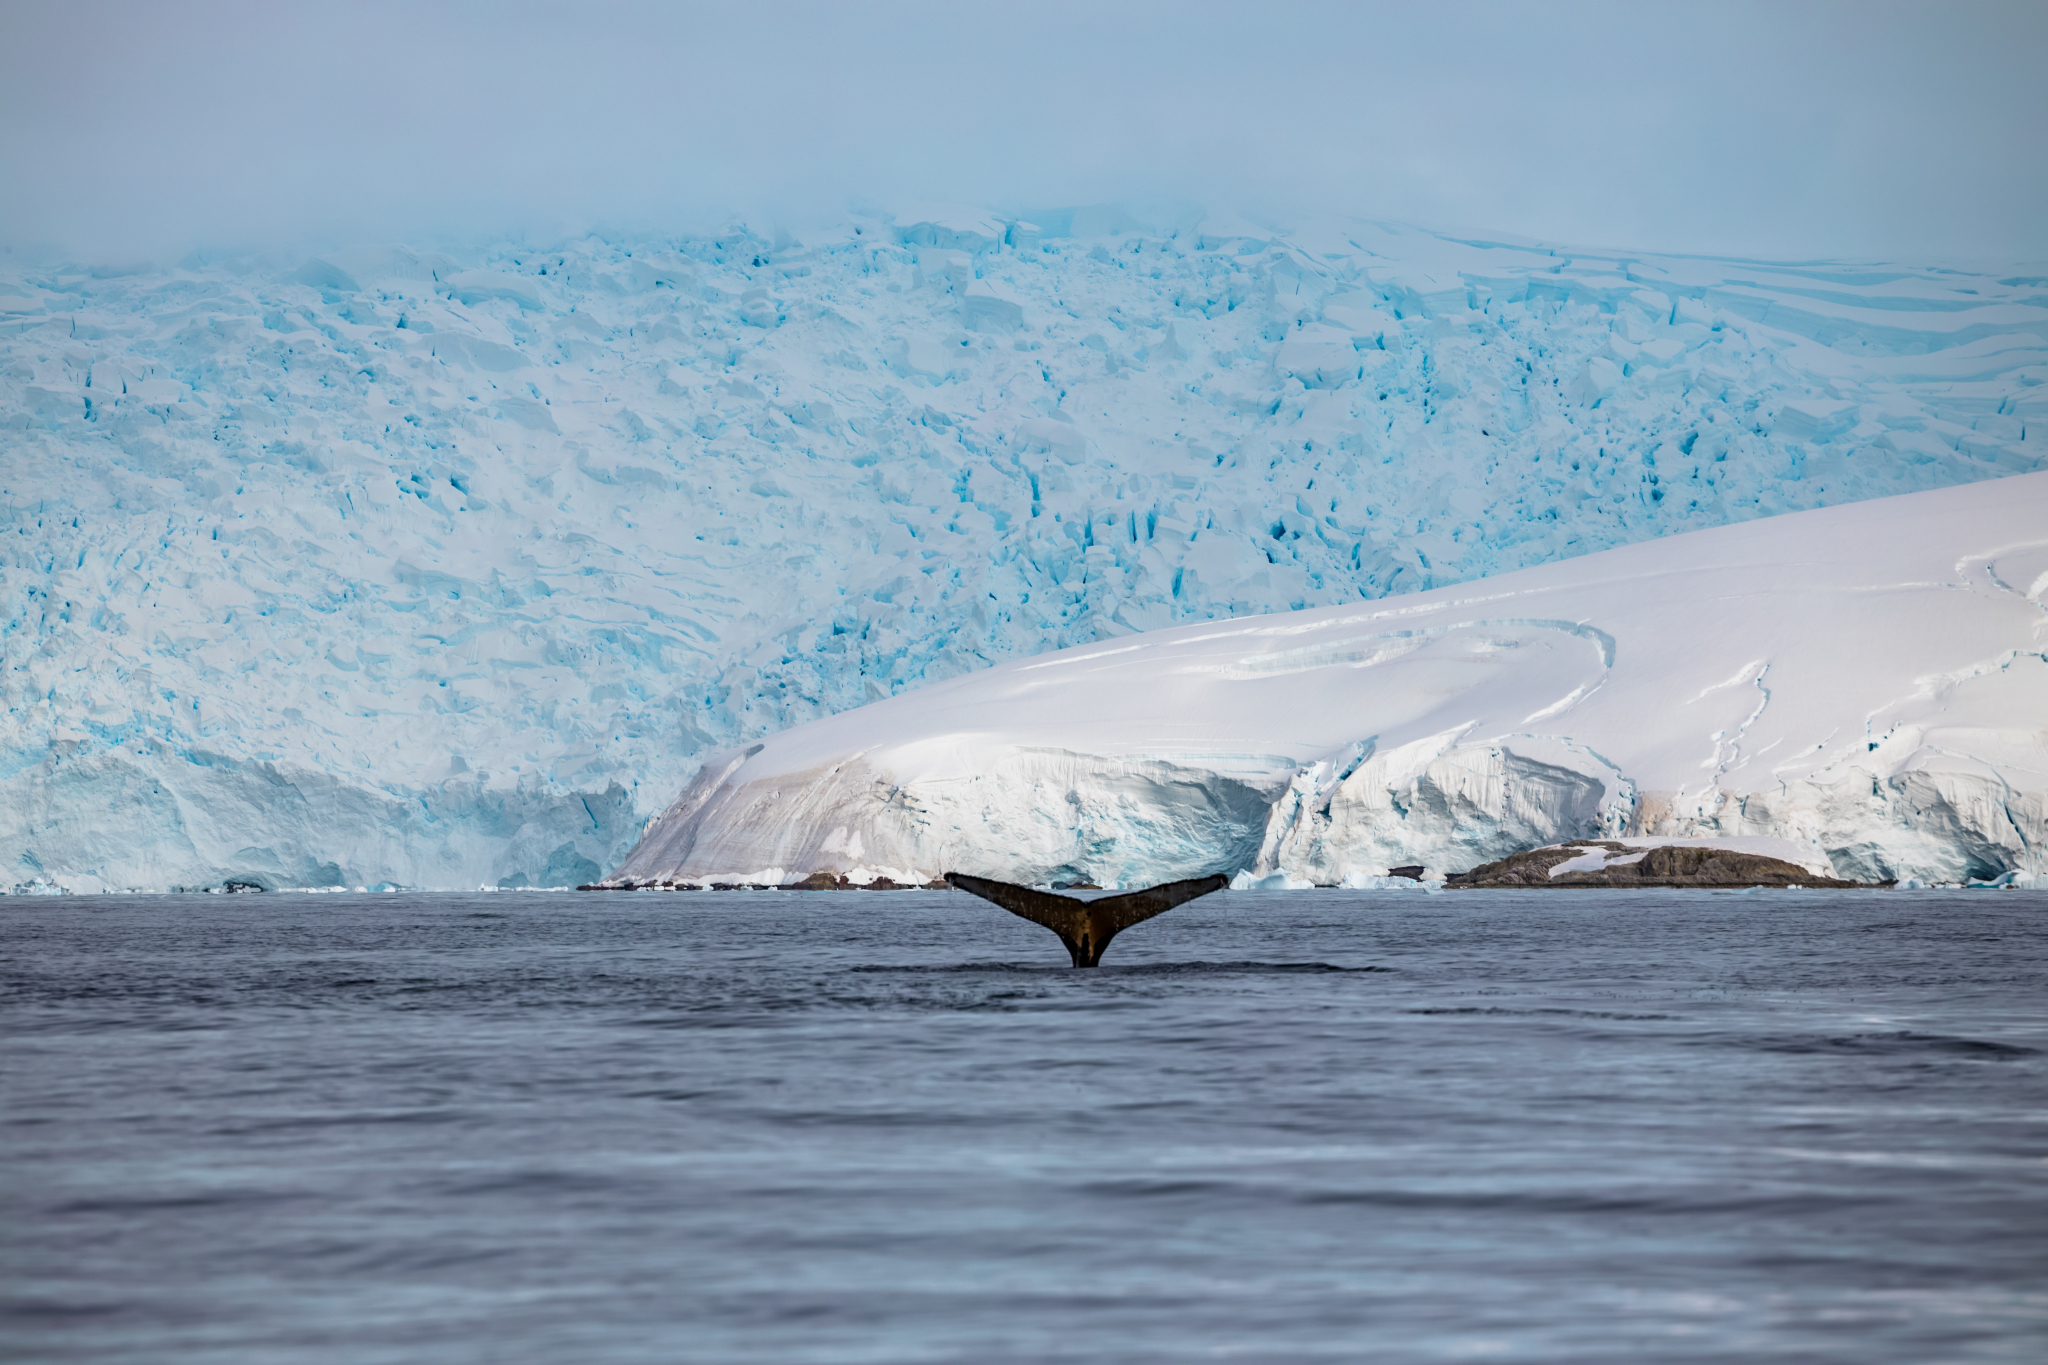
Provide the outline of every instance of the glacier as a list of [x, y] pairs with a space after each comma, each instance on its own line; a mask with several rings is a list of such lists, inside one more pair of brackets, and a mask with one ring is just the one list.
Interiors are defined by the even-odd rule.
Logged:
[[1531, 847], [1584, 836], [1674, 843], [1712, 838], [1854, 880], [1951, 883], [2048, 874], [2048, 471], [1693, 532], [1389, 600], [1170, 628], [1019, 660], [795, 728], [714, 757], [604, 885], [623, 889], [789, 881], [818, 871], [915, 884], [951, 870], [1021, 882], [1138, 886], [1221, 871], [1258, 886], [1369, 885], [1402, 864], [1456, 873]]
[[[170, 266], [0, 254], [0, 701], [0, 888], [573, 885], [609, 870], [709, 757], [790, 727], [1027, 657], [1188, 623], [1379, 602], [1706, 527], [2048, 468], [2048, 269], [1903, 262], [1767, 262], [1579, 248], [1330, 217], [1276, 225], [1173, 204], [1006, 211], [927, 205], [691, 235], [368, 246], [307, 257], [200, 253]], [[1265, 822], [1269, 766], [1213, 785], [1163, 839], [1193, 845]], [[1174, 789], [1186, 775], [1166, 759], [1146, 780]], [[1028, 779], [1061, 787], [1049, 758]]]

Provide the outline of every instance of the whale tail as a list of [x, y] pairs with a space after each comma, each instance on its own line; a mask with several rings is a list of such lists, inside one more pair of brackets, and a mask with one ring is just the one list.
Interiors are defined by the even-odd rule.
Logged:
[[1085, 901], [1004, 882], [957, 873], [946, 873], [944, 880], [951, 885], [986, 899], [1012, 913], [1052, 930], [1065, 943], [1075, 968], [1098, 966], [1102, 953], [1116, 933], [1186, 902], [1228, 886], [1228, 879], [1220, 875], [1173, 882], [1133, 892]]

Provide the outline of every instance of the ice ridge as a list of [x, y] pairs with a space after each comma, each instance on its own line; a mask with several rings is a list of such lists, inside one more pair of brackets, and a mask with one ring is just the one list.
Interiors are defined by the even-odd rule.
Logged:
[[1450, 873], [1568, 839], [1704, 840], [1779, 856], [1822, 875], [1864, 882], [2048, 882], [2048, 471], [1694, 532], [1387, 601], [1173, 628], [1005, 665], [795, 728], [712, 761], [605, 884], [626, 890], [813, 876], [919, 883], [951, 870], [1008, 881], [1135, 886], [1222, 872], [1244, 887], [1378, 886], [1399, 866]]

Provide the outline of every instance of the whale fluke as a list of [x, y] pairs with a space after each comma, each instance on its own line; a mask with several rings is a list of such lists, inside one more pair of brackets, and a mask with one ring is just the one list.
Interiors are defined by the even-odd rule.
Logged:
[[1173, 882], [1133, 892], [1086, 901], [995, 880], [948, 872], [943, 880], [1055, 932], [1068, 949], [1074, 968], [1096, 967], [1106, 946], [1118, 932], [1198, 897], [1226, 887], [1229, 879], [1220, 875]]

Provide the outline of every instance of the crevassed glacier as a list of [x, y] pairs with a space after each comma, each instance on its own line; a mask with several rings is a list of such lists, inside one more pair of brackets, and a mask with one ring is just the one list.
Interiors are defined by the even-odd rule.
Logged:
[[920, 882], [953, 870], [1017, 881], [1132, 885], [1223, 871], [1286, 884], [1359, 885], [1409, 863], [1456, 873], [1528, 847], [1584, 836], [1780, 839], [1803, 864], [1860, 880], [1955, 881], [2048, 873], [2048, 472], [1709, 529], [1387, 601], [1162, 630], [1011, 663], [793, 729], [717, 758], [644, 836], [608, 885], [686, 885], [834, 871]]
[[[714, 751], [790, 725], [1026, 655], [1185, 622], [1374, 600], [1712, 524], [2040, 468], [2048, 452], [2039, 378], [2048, 350], [2048, 286], [2041, 273], [1881, 263], [1764, 263], [1569, 249], [1338, 220], [1279, 227], [1113, 207], [1013, 215], [944, 209], [849, 219], [809, 232], [733, 228], [708, 237], [363, 249], [280, 263], [243, 255], [121, 270], [13, 255], [0, 260], [0, 690], [0, 885], [555, 884], [616, 863], [642, 821]], [[1200, 837], [1235, 840], [1254, 780], [1231, 778]]]

